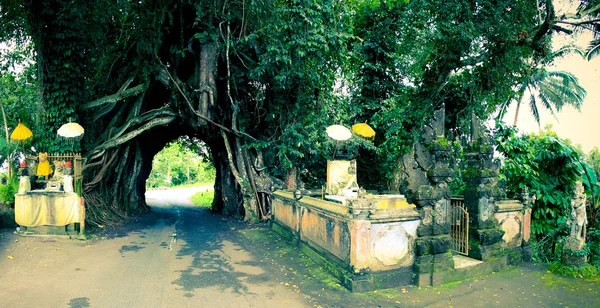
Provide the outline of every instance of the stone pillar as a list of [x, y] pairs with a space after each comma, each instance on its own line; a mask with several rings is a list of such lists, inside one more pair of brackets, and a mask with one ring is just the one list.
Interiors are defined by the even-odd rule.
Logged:
[[438, 285], [442, 283], [442, 275], [445, 271], [453, 270], [454, 266], [451, 249], [450, 225], [450, 209], [451, 195], [448, 185], [453, 176], [453, 171], [450, 167], [451, 145], [444, 136], [444, 107], [435, 111], [433, 120], [431, 125], [424, 128], [420, 140], [415, 143], [413, 152], [404, 162], [405, 166], [411, 166], [411, 171], [407, 172], [409, 176], [409, 190], [407, 194], [414, 200], [408, 200], [415, 203], [422, 221], [417, 229], [417, 237], [415, 250], [416, 256], [414, 265], [415, 283], [420, 286]]
[[493, 149], [490, 145], [483, 143], [480, 138], [479, 142], [473, 142], [468, 149], [470, 151], [465, 155], [468, 165], [468, 167], [463, 174], [466, 185], [464, 196], [465, 204], [469, 214], [469, 257], [485, 261], [495, 258], [501, 257], [503, 254], [501, 243], [504, 231], [499, 228], [495, 216], [495, 201], [502, 197], [503, 193], [497, 186], [497, 178], [499, 166], [493, 163]]

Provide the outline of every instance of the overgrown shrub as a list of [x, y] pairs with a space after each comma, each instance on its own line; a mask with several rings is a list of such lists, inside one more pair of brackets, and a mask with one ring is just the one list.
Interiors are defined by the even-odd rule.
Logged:
[[515, 128], [503, 126], [499, 126], [496, 131], [497, 150], [504, 156], [500, 175], [500, 179], [505, 180], [509, 192], [520, 193], [524, 187], [528, 187], [530, 192], [535, 193], [537, 199], [532, 208], [532, 216], [531, 227], [535, 258], [540, 261], [549, 262], [556, 261], [559, 256], [557, 244], [559, 239], [567, 234], [566, 222], [570, 211], [571, 196], [573, 191], [573, 185], [577, 180], [582, 180], [583, 166], [582, 157], [577, 151], [548, 128], [537, 134], [524, 134], [518, 135]]
[[589, 259], [590, 263], [600, 269], [600, 230], [593, 228], [589, 230], [588, 235], [587, 242], [588, 240], [588, 246], [590, 251], [589, 255]]
[[15, 194], [18, 190], [18, 179], [15, 175], [10, 181], [7, 177], [7, 174], [1, 174], [0, 177], [1, 184], [0, 185], [0, 201], [1, 205], [10, 208], [14, 208]]

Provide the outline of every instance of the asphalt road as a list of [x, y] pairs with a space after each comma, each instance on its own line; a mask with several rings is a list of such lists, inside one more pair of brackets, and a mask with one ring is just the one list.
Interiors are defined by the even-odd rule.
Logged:
[[150, 191], [147, 196], [148, 202], [153, 208], [152, 212], [123, 226], [95, 232], [88, 241], [33, 237], [19, 237], [6, 230], [0, 231], [0, 307], [282, 307], [307, 307], [306, 298], [269, 274], [269, 266], [240, 247], [244, 239], [239, 237], [235, 227], [236, 221], [230, 223], [204, 209], [192, 207], [188, 199], [197, 189], [178, 189], [169, 191]]

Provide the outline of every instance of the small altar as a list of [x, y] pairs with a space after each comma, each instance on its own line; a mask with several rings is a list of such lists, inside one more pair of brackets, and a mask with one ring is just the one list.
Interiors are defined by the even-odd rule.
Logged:
[[[44, 233], [59, 235], [69, 235], [75, 232], [75, 223], [80, 223], [80, 199], [75, 192], [57, 192], [41, 191], [37, 190], [15, 195], [15, 220], [20, 227], [23, 234], [28, 234], [32, 235], [37, 234], [44, 229]], [[44, 228], [35, 229], [43, 226], [49, 226]]]
[[80, 154], [70, 155], [55, 155], [47, 155], [47, 161], [51, 163], [50, 168], [53, 176], [48, 179], [40, 179], [39, 175], [34, 173], [35, 159], [29, 158], [21, 164], [19, 190], [15, 197], [15, 221], [19, 226], [15, 234], [26, 236], [55, 236], [71, 238], [84, 238], [85, 210], [83, 200], [80, 196], [81, 188], [81, 170], [82, 162]]

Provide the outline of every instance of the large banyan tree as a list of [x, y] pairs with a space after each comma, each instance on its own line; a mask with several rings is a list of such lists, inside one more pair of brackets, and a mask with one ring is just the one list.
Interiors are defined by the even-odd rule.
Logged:
[[[557, 15], [551, 1], [538, 0], [426, 1], [390, 0], [209, 0], [107, 0], [85, 1], [49, 0], [0, 0], [0, 15], [4, 21], [1, 38], [29, 37], [36, 50], [40, 103], [41, 151], [66, 152], [73, 146], [55, 138], [56, 129], [70, 118], [86, 126], [85, 138], [75, 146], [86, 157], [83, 188], [91, 224], [100, 224], [149, 210], [143, 198], [153, 156], [169, 142], [185, 134], [206, 143], [217, 171], [213, 210], [252, 218], [260, 215], [259, 192], [268, 192], [275, 176], [285, 179], [290, 188], [299, 177], [307, 181], [314, 179], [314, 166], [322, 166], [332, 144], [327, 143], [324, 128], [334, 123], [370, 120], [377, 128], [376, 149], [364, 154], [381, 170], [394, 169], [393, 162], [408, 149], [415, 132], [434, 109], [444, 103], [448, 109], [448, 124], [455, 128], [473, 112], [487, 118], [509, 99], [519, 95], [517, 89], [534, 60], [539, 62], [549, 53], [551, 33], [571, 33], [574, 27], [593, 27], [598, 8], [593, 1], [584, 1], [577, 15]], [[369, 182], [384, 182], [386, 178], [373, 176]]]

